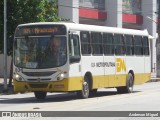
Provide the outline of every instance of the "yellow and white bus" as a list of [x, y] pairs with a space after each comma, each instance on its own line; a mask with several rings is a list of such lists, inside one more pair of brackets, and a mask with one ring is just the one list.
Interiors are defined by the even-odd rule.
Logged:
[[73, 91], [78, 93], [76, 94], [81, 98], [87, 98], [91, 95], [95, 94], [98, 88], [117, 88], [117, 91], [121, 93], [132, 93], [134, 84], [141, 84], [149, 80], [150, 80], [151, 72], [150, 39], [148, 32], [145, 30], [136, 30], [99, 26], [78, 24], [74, 23], [64, 23], [60, 22], [56, 23], [50, 22], [44, 22], [42, 23], [34, 23], [22, 24], [17, 27], [15, 32], [14, 41], [14, 61], [13, 68], [14, 90], [15, 92], [19, 92], [32, 91], [37, 99], [44, 99], [48, 92], [69, 92]]

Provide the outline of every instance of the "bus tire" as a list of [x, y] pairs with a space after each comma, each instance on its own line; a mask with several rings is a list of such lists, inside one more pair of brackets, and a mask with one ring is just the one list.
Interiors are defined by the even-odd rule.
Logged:
[[45, 99], [47, 94], [47, 92], [39, 91], [35, 91], [37, 92], [34, 92], [36, 98], [39, 99]]
[[122, 87], [117, 87], [117, 92], [120, 93], [132, 93], [133, 91], [134, 79], [132, 74], [130, 73], [128, 73], [126, 82], [126, 86]]
[[129, 73], [127, 77], [127, 81], [126, 92], [128, 93], [132, 93], [133, 92], [134, 80], [132, 73]]
[[88, 77], [85, 76], [84, 79], [84, 81], [82, 85], [82, 90], [78, 91], [77, 90], [77, 94], [78, 98], [83, 99], [85, 99], [89, 97], [89, 82]]

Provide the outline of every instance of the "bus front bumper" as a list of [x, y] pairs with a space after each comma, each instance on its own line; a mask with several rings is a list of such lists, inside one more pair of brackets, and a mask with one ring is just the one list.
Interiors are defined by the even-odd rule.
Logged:
[[23, 92], [30, 91], [32, 92], [37, 91], [52, 92], [63, 92], [74, 91], [81, 90], [82, 88], [82, 79], [81, 77], [78, 77], [74, 78], [69, 78], [69, 79], [67, 78], [60, 81], [46, 82], [31, 82], [21, 81], [13, 80], [14, 86], [14, 92]]

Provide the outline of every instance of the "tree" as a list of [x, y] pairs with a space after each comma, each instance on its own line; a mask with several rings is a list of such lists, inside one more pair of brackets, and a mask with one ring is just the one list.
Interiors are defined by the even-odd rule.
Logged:
[[3, 0], [1, 0], [0, 3], [0, 35], [1, 33], [0, 38], [0, 53], [1, 55], [3, 44], [3, 37], [4, 36], [3, 29], [3, 14], [4, 16], [3, 8], [4, 4], [3, 6]]
[[[57, 0], [7, 0], [7, 35], [7, 39], [12, 38], [13, 40], [14, 32], [18, 24], [28, 23], [33, 22], [52, 22], [61, 20], [58, 17]], [[0, 3], [0, 35], [1, 33], [0, 40], [0, 51], [3, 51], [3, 15], [4, 14], [3, 9], [3, 0], [1, 0]]]
[[[7, 40], [13, 40], [14, 32], [18, 24], [28, 23], [33, 22], [52, 22], [61, 20], [58, 17], [57, 0], [7, 0]], [[0, 35], [0, 54], [2, 50], [3, 52], [3, 36], [4, 34], [3, 29], [4, 25], [3, 18], [4, 14], [3, 7], [3, 0], [1, 0], [0, 3]], [[13, 61], [11, 59], [10, 73], [9, 86], [11, 86], [12, 82], [12, 65]], [[12, 54], [12, 47], [9, 47], [8, 52], [7, 50], [8, 55], [9, 53]], [[12, 46], [11, 41], [9, 41], [10, 45], [8, 43], [7, 48], [8, 46]]]
[[48, 21], [53, 22], [54, 21], [55, 22], [60, 20], [60, 18], [58, 16], [58, 11], [57, 0], [45, 0], [41, 1], [39, 6], [39, 10], [41, 10], [41, 12], [37, 15], [39, 16], [37, 16], [39, 21], [43, 22], [47, 21], [50, 22]]

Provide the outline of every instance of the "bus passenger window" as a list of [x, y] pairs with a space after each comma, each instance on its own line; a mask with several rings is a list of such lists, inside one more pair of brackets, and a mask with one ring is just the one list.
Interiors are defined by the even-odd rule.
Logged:
[[149, 44], [148, 37], [143, 37], [142, 41], [143, 43], [143, 49], [144, 55], [149, 55]]
[[103, 35], [103, 39], [104, 53], [106, 55], [113, 55], [114, 53], [114, 48], [113, 35], [109, 33], [104, 33]]
[[82, 55], [90, 55], [91, 53], [90, 39], [90, 35], [89, 32], [82, 31], [80, 34], [81, 40], [81, 49]]
[[114, 37], [115, 50], [115, 54], [118, 55], [124, 55], [125, 53], [124, 41], [123, 36], [119, 34], [115, 34]]
[[92, 32], [91, 35], [92, 40], [91, 38], [92, 43], [91, 41], [92, 50], [92, 54], [95, 55], [99, 55], [103, 54], [102, 40], [102, 36], [101, 33], [98, 33]]
[[142, 38], [141, 36], [134, 36], [134, 51], [135, 55], [143, 55], [143, 51]]
[[125, 39], [126, 47], [126, 55], [134, 55], [134, 50], [133, 41], [133, 37], [130, 35], [125, 35]]

